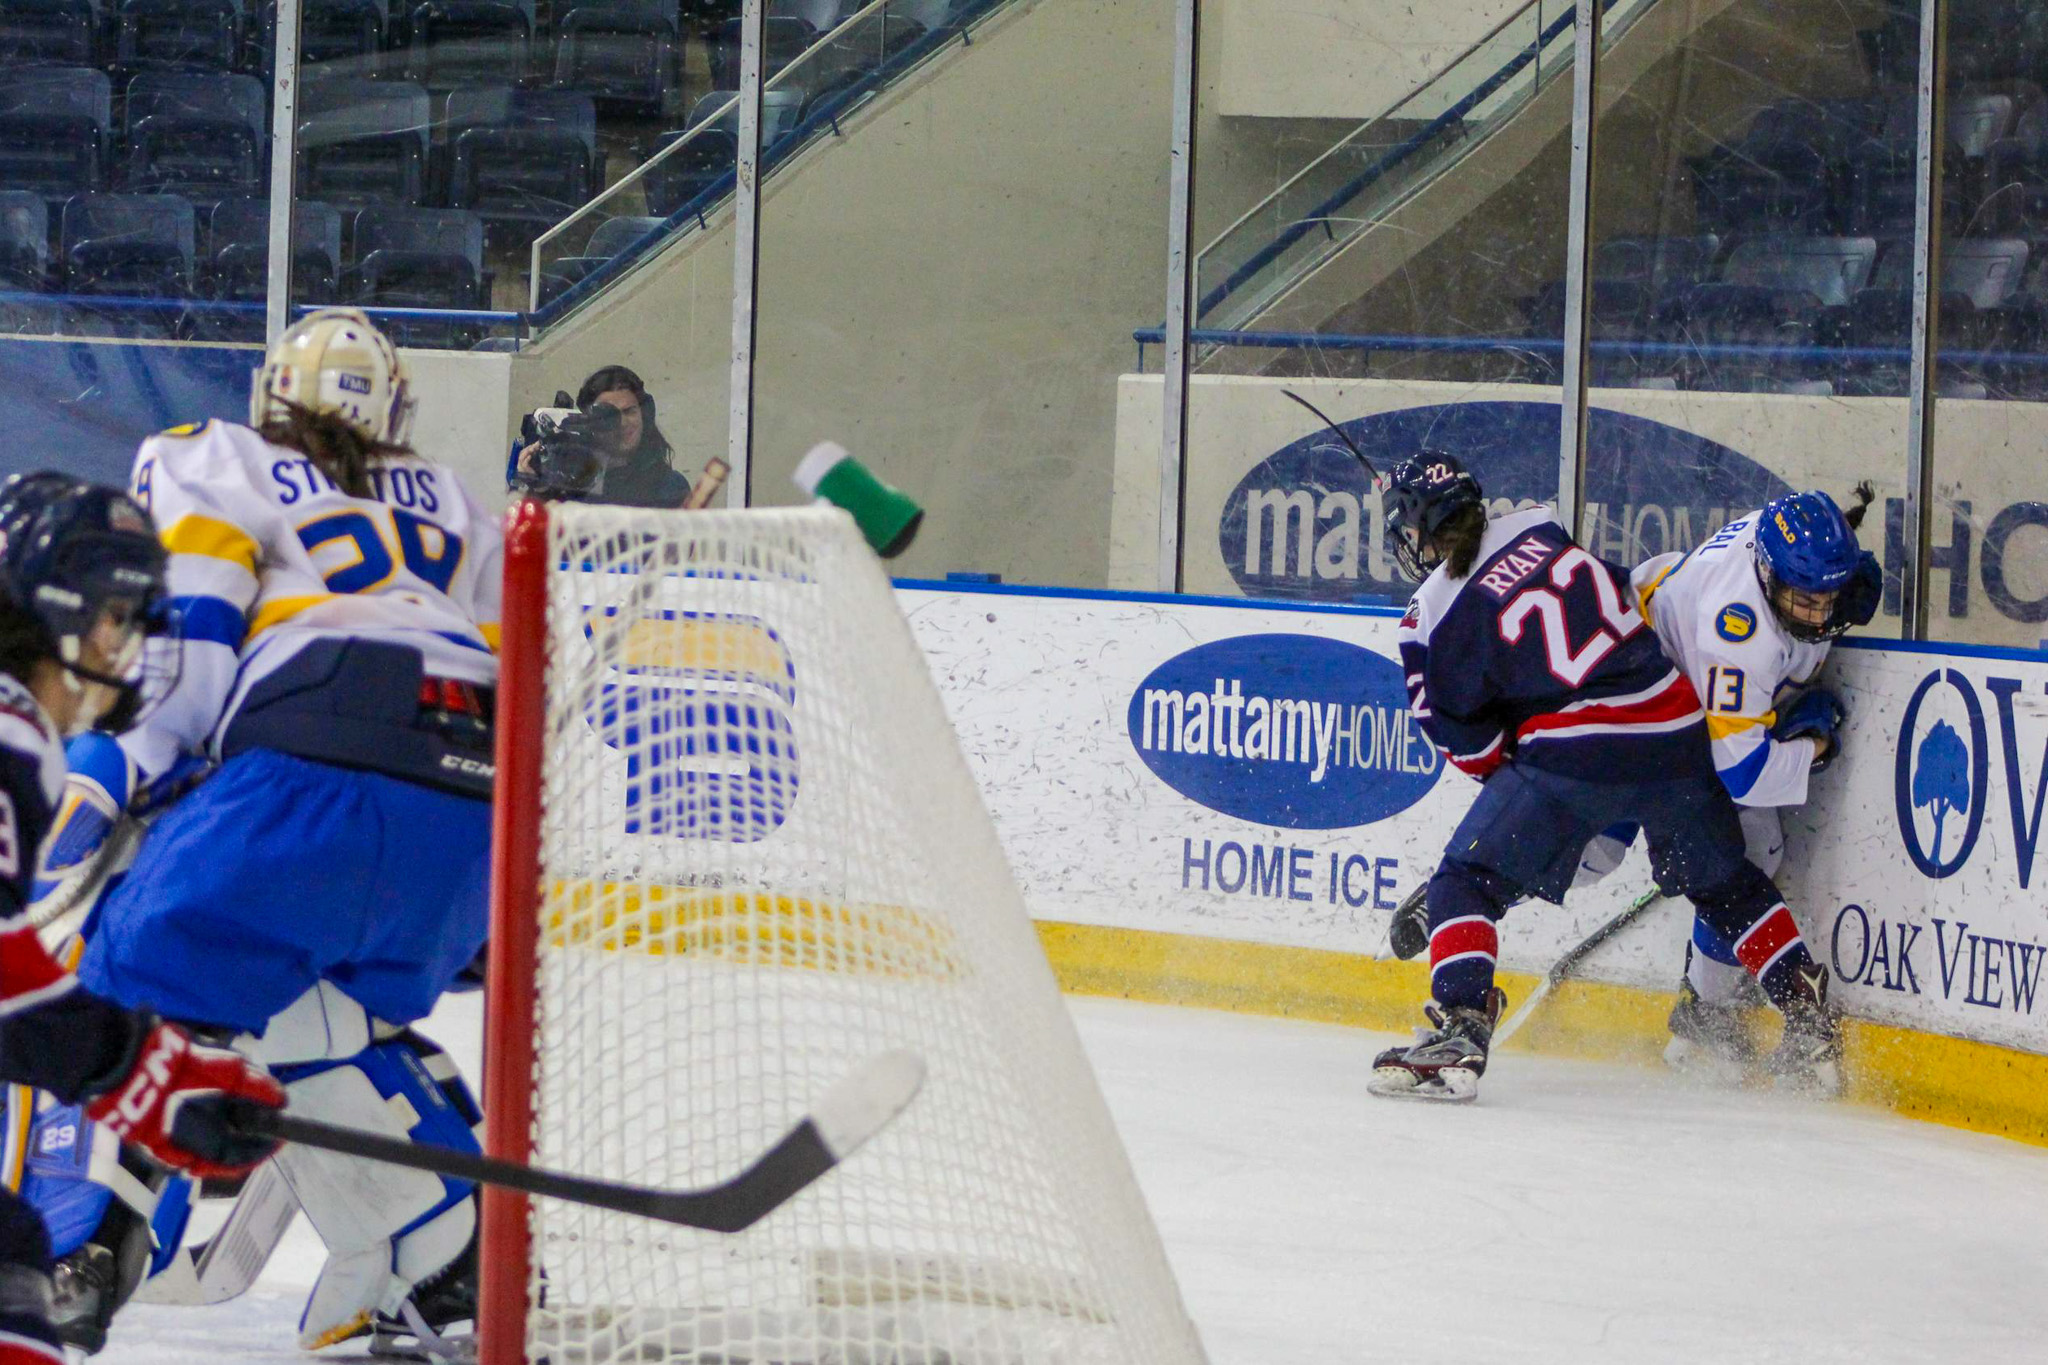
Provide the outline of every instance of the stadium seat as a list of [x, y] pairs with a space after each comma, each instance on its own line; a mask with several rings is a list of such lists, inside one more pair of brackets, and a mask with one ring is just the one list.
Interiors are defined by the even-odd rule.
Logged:
[[[207, 300], [258, 304], [266, 300], [270, 241], [269, 204], [265, 199], [237, 198], [224, 200], [203, 216], [204, 228], [196, 275], [196, 291]], [[294, 205], [291, 292], [294, 303], [328, 303], [338, 300], [342, 228], [340, 212], [329, 205], [303, 202]], [[195, 338], [222, 341], [261, 341], [265, 333], [262, 315], [196, 312], [190, 327]]]
[[629, 215], [608, 219], [595, 229], [587, 241], [582, 256], [558, 258], [544, 267], [539, 301], [544, 305], [633, 245], [663, 226], [666, 220], [662, 217]]
[[33, 191], [56, 203], [76, 193], [97, 189], [105, 183], [105, 158], [111, 123], [111, 83], [105, 72], [79, 67], [0, 67], [0, 188]]
[[129, 82], [125, 103], [125, 159], [118, 171], [122, 188], [131, 192], [175, 192], [194, 197], [250, 194], [261, 188], [268, 137], [265, 90], [254, 76], [224, 73], [147, 72]]
[[[42, 195], [27, 191], [0, 191], [0, 289], [10, 293], [40, 293], [51, 289], [48, 207]], [[57, 306], [10, 299], [0, 303], [0, 331], [15, 333], [47, 333], [55, 330], [60, 311]]]
[[[345, 288], [355, 303], [368, 307], [474, 310], [486, 306], [483, 219], [465, 210], [372, 207], [358, 213], [354, 230], [354, 259]], [[399, 343], [467, 347], [481, 334], [475, 325], [399, 319], [382, 324]]]
[[658, 114], [667, 93], [677, 85], [677, 55], [681, 47], [675, 5], [664, 0], [602, 0], [557, 11], [553, 87], [583, 93], [600, 100], [631, 105]]
[[471, 209], [490, 223], [553, 224], [592, 198], [602, 181], [602, 157], [597, 145], [595, 106], [588, 96], [567, 93], [519, 91], [507, 88], [469, 88], [450, 94], [445, 113], [449, 151], [448, 202], [452, 208]]
[[406, 82], [338, 78], [306, 82], [299, 134], [298, 191], [303, 198], [342, 205], [418, 205], [426, 195], [431, 101], [424, 87]]
[[1812, 295], [1823, 308], [1845, 308], [1853, 295], [1867, 285], [1876, 264], [1877, 242], [1871, 237], [1811, 237], [1781, 236], [1748, 239], [1732, 249], [1719, 275], [1725, 284], [1782, 290], [1802, 290]]
[[[132, 299], [191, 299], [195, 253], [195, 212], [189, 200], [177, 195], [93, 194], [75, 195], [64, 204], [61, 216], [63, 291], [73, 295], [115, 296]], [[176, 310], [100, 309], [67, 309], [66, 330], [129, 336], [168, 337], [179, 334], [183, 318]]]
[[861, 6], [848, 6], [843, 0], [768, 0], [767, 18], [792, 18], [805, 23], [814, 36], [823, 35], [838, 26], [851, 11]]
[[[801, 89], [779, 88], [762, 91], [762, 139], [763, 146], [771, 145], [797, 122], [807, 94]], [[692, 105], [684, 125], [685, 131], [707, 121], [722, 131], [736, 136], [738, 129], [738, 111], [735, 90], [714, 90], [701, 97]], [[680, 134], [664, 133], [656, 145], [658, 150]]]
[[[800, 19], [770, 16], [763, 19], [763, 79], [771, 78], [803, 54], [812, 45], [815, 36], [809, 24]], [[740, 20], [733, 19], [720, 26], [710, 44], [709, 58], [713, 84], [718, 90], [739, 88], [740, 46]]]
[[535, 0], [428, 0], [410, 10], [406, 69], [409, 79], [439, 89], [471, 84], [517, 84], [525, 78], [535, 26]]
[[238, 0], [120, 0], [115, 13], [112, 64], [123, 71], [163, 68], [233, 70], [242, 54], [245, 14]]
[[737, 139], [717, 126], [663, 134], [654, 147], [656, 155], [680, 139], [686, 144], [651, 167], [642, 181], [647, 206], [652, 213], [667, 216], [724, 181], [731, 182], [737, 162]]
[[91, 0], [0, 0], [0, 62], [41, 63], [91, 65], [95, 62], [98, 13]]
[[[1823, 335], [1823, 309], [1818, 299], [1802, 289], [1713, 282], [1686, 290], [1666, 305], [1662, 319], [1668, 339], [1699, 347], [1693, 354], [1677, 357], [1672, 366], [1684, 389], [1759, 393], [1778, 383], [1809, 378], [1810, 359], [1762, 353], [1760, 348], [1813, 348]], [[1713, 347], [1759, 348], [1759, 353], [1722, 354]]]
[[[1753, 130], [1742, 144], [1688, 159], [1692, 177], [1696, 220], [1702, 229], [1715, 233], [1782, 232], [1822, 232], [1829, 227], [1831, 202], [1830, 168], [1823, 152], [1797, 133], [1781, 137]], [[1778, 121], [1770, 110], [1757, 120], [1775, 130]]]
[[[306, 0], [302, 13], [300, 38], [301, 60], [308, 65], [347, 62], [360, 68], [372, 64], [383, 45], [391, 22], [387, 0]], [[364, 69], [361, 74], [373, 74]]]

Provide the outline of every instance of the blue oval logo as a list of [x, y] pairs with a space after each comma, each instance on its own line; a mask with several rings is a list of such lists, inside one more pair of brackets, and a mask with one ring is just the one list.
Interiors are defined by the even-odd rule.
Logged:
[[[1380, 496], [1358, 460], [1336, 433], [1324, 429], [1288, 444], [1248, 471], [1226, 500], [1217, 531], [1220, 555], [1240, 590], [1249, 596], [1321, 601], [1404, 603], [1414, 588], [1399, 571], [1386, 538]], [[1737, 516], [1789, 490], [1779, 477], [1736, 451], [1679, 428], [1634, 415], [1593, 407], [1588, 414], [1586, 549], [1625, 565], [1671, 550], [1689, 549]], [[1455, 452], [1481, 481], [1494, 513], [1555, 498], [1559, 409], [1555, 402], [1487, 401], [1422, 406], [1377, 413], [1342, 423], [1342, 430], [1384, 471], [1425, 444]]]
[[1723, 639], [1732, 642], [1742, 642], [1752, 637], [1756, 630], [1758, 617], [1747, 605], [1740, 603], [1731, 603], [1724, 606], [1717, 615], [1716, 631]]
[[1141, 760], [1171, 788], [1207, 808], [1254, 823], [1297, 829], [1330, 829], [1368, 824], [1407, 809], [1432, 789], [1442, 760], [1410, 713], [1402, 671], [1394, 661], [1350, 643], [1313, 636], [1275, 633], [1235, 637], [1193, 648], [1161, 664], [1135, 689], [1126, 715], [1130, 739]]

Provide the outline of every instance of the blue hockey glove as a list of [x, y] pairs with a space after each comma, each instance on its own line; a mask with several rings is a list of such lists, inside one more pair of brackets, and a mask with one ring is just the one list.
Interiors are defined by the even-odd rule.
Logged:
[[1813, 765], [1815, 771], [1825, 768], [1839, 752], [1838, 730], [1847, 712], [1839, 698], [1825, 688], [1815, 687], [1805, 692], [1778, 713], [1778, 717], [1770, 732], [1772, 740], [1784, 742], [1805, 736], [1823, 741]]
[[1850, 579], [1840, 591], [1834, 610], [1837, 617], [1849, 626], [1866, 626], [1874, 617], [1883, 598], [1883, 571], [1874, 553], [1870, 551], [1861, 551]]
[[105, 843], [128, 800], [135, 773], [132, 762], [111, 736], [98, 732], [88, 732], [69, 742], [66, 755], [70, 771], [33, 895], [40, 900], [63, 881], [87, 865]]

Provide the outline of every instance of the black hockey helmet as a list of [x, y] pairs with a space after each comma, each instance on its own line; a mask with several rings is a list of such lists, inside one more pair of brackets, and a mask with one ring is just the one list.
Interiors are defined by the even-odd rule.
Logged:
[[[141, 657], [145, 636], [169, 632], [171, 618], [165, 602], [166, 554], [149, 514], [122, 491], [85, 483], [52, 471], [17, 475], [0, 485], [0, 600], [37, 631], [39, 651], [80, 679], [114, 689], [116, 701], [97, 721], [102, 728], [123, 729], [139, 715], [145, 690], [155, 695], [168, 690], [170, 679], [160, 677], [146, 689]], [[83, 642], [105, 624], [125, 633], [111, 653], [112, 670], [102, 672], [84, 664]]]
[[1441, 559], [1432, 543], [1439, 529], [1468, 508], [1485, 508], [1481, 485], [1453, 454], [1424, 447], [1395, 466], [1387, 480], [1383, 503], [1388, 526], [1393, 531], [1395, 556], [1407, 575], [1419, 583], [1431, 573]]

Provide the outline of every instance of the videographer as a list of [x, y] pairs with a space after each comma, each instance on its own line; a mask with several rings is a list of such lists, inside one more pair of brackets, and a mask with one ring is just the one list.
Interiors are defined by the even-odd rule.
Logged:
[[691, 481], [672, 466], [672, 449], [656, 423], [656, 404], [637, 374], [622, 365], [602, 366], [583, 383], [572, 405], [566, 392], [558, 393], [555, 406], [527, 415], [508, 462], [508, 487], [543, 497], [640, 507], [669, 508], [681, 506], [691, 490]]

